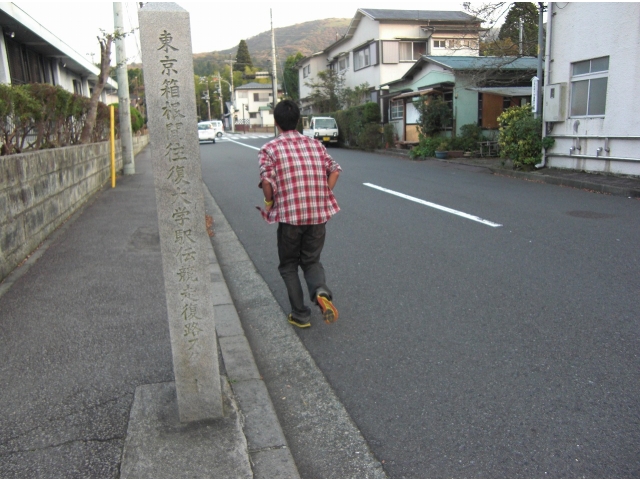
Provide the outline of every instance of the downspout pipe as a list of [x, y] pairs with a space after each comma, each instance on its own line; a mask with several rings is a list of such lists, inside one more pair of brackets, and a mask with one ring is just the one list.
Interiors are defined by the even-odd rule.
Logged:
[[[552, 36], [552, 21], [554, 13], [553, 12], [554, 2], [548, 2], [547, 28], [546, 32], [545, 53], [544, 83], [544, 87], [550, 84], [550, 56]], [[542, 161], [534, 166], [537, 170], [546, 166], [546, 161], [547, 157], [545, 148], [543, 146], [542, 151]], [[539, 26], [539, 38], [541, 37], [542, 23], [543, 25], [542, 14], [542, 3], [540, 3]], [[542, 129], [542, 138], [544, 139], [547, 135], [546, 123], [543, 116]], [[542, 95], [540, 95], [540, 102], [542, 105]]]

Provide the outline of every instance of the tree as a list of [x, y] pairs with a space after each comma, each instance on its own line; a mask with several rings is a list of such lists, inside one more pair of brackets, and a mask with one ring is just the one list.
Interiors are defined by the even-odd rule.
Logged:
[[139, 111], [144, 115], [145, 94], [143, 74], [143, 70], [139, 68], [130, 68], [127, 72], [128, 76], [129, 92], [131, 100]]
[[538, 28], [538, 10], [535, 4], [530, 2], [514, 2], [508, 12], [498, 35], [499, 40], [510, 40], [514, 45], [519, 45], [520, 41], [520, 22], [522, 19], [523, 25], [522, 30], [522, 55], [527, 56], [537, 56]]
[[[521, 3], [497, 2], [477, 4], [465, 1], [464, 6], [466, 12], [482, 20], [485, 30], [480, 39], [480, 55], [504, 57], [509, 56], [520, 56], [519, 50], [520, 36], [520, 18], [522, 17], [524, 22], [523, 29], [523, 56], [537, 56], [538, 11], [534, 3]], [[499, 30], [496, 26], [503, 15], [505, 19]]]
[[102, 37], [97, 37], [100, 47], [101, 52], [100, 71], [97, 82], [94, 87], [90, 100], [87, 114], [80, 138], [80, 143], [85, 144], [91, 142], [93, 130], [95, 126], [96, 122], [99, 100], [105, 85], [109, 77], [111, 56], [111, 47], [118, 34], [108, 34], [104, 31]]
[[343, 108], [348, 108], [360, 105], [370, 101], [370, 85], [366, 82], [359, 85], [354, 88], [347, 87], [341, 90], [340, 94], [340, 98]]
[[234, 65], [232, 70], [237, 71], [244, 72], [246, 67], [253, 67], [251, 57], [245, 40], [241, 40], [239, 44]]
[[326, 113], [336, 111], [341, 108], [341, 103], [340, 98], [344, 83], [343, 76], [332, 70], [327, 70], [318, 72], [316, 81], [305, 82], [305, 85], [312, 89], [309, 99], [314, 111], [321, 113]]
[[284, 87], [290, 98], [295, 101], [299, 100], [300, 95], [299, 90], [299, 71], [295, 66], [304, 56], [302, 53], [298, 52], [294, 55], [289, 55], [286, 60], [283, 73]]
[[420, 134], [425, 137], [431, 137], [451, 126], [453, 116], [451, 106], [440, 96], [429, 96], [426, 100], [421, 98], [413, 103], [420, 114], [418, 129]]

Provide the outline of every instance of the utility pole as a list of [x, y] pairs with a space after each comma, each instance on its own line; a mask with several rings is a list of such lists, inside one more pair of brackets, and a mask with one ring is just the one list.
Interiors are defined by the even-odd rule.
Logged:
[[129, 89], [127, 68], [127, 64], [124, 33], [124, 25], [121, 2], [113, 2], [114, 22], [116, 54], [116, 67], [118, 88], [119, 116], [121, 145], [122, 149], [123, 171], [125, 175], [135, 174], [135, 167], [133, 151], [132, 131], [131, 126]]
[[[277, 84], [276, 54], [275, 43], [275, 36], [273, 26], [272, 14], [272, 10], [270, 8], [271, 26], [272, 55], [272, 77], [273, 99], [273, 108], [274, 112], [277, 101], [277, 93], [278, 89]], [[275, 116], [274, 119], [274, 135], [277, 136], [278, 132], [277, 128], [275, 124]]]
[[523, 31], [524, 27], [523, 23], [523, 19], [521, 16], [519, 19], [519, 53], [521, 57], [523, 54]]
[[235, 125], [234, 116], [233, 116], [235, 112], [234, 99], [233, 74], [233, 60], [232, 58], [228, 60], [230, 65], [230, 101], [231, 105], [230, 116], [230, 120], [232, 133], [235, 133]]
[[538, 2], [539, 10], [538, 35], [538, 54], [537, 75], [538, 79], [537, 98], [537, 102], [535, 114], [535, 118], [540, 117], [542, 108], [542, 83], [543, 79], [542, 68], [543, 59], [545, 50], [543, 45], [544, 41], [543, 28], [543, 14], [545, 10], [544, 2]]
[[218, 85], [218, 90], [220, 101], [220, 119], [223, 120], [224, 116], [224, 109], [223, 104], [224, 102], [223, 95], [221, 87], [221, 75], [218, 71], [217, 73]]

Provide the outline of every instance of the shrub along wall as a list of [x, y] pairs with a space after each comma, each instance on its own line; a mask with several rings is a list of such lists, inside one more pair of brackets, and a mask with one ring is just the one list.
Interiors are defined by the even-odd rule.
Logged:
[[339, 129], [339, 142], [343, 145], [371, 150], [380, 147], [383, 138], [380, 129], [380, 124], [381, 118], [378, 103], [370, 102], [369, 103], [327, 114], [329, 116], [335, 118]]
[[[36, 151], [0, 157], [0, 281], [4, 279], [18, 264], [37, 248], [40, 243], [110, 180], [110, 155], [109, 142], [97, 143]], [[134, 155], [148, 145], [148, 135], [134, 137]], [[121, 148], [119, 139], [116, 143], [116, 170], [122, 170]]]

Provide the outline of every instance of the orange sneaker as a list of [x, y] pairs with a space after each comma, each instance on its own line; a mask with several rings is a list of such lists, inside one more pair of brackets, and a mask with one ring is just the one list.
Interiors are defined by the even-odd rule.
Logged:
[[330, 324], [338, 320], [338, 311], [326, 294], [321, 294], [316, 297], [319, 306], [322, 312], [323, 318], [326, 324]]

